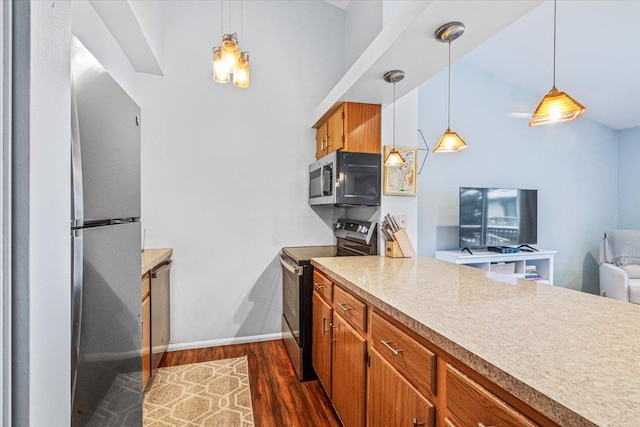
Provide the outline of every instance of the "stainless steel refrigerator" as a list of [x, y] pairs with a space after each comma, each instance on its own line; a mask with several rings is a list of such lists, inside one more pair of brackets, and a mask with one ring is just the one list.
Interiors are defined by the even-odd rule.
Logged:
[[141, 354], [141, 273], [140, 190], [140, 108], [75, 37], [72, 44], [72, 91], [71, 98], [72, 120], [72, 209], [71, 228], [73, 255], [72, 276], [72, 336], [71, 359], [72, 426], [142, 426]]

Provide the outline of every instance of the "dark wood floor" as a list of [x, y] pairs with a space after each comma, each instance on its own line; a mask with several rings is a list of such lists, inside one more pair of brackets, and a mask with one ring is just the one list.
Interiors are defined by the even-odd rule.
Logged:
[[171, 366], [229, 358], [247, 356], [255, 425], [259, 427], [337, 426], [341, 425], [318, 381], [300, 382], [296, 376], [283, 344], [280, 340], [234, 345], [170, 352], [166, 353], [161, 362], [160, 367]]

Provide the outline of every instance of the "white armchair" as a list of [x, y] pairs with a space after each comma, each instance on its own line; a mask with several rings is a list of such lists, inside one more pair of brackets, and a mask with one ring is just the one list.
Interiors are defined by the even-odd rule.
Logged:
[[600, 295], [610, 298], [640, 304], [640, 265], [633, 264], [619, 267], [611, 263], [612, 259], [609, 246], [606, 236], [602, 238], [600, 249], [600, 263], [599, 268], [600, 290]]

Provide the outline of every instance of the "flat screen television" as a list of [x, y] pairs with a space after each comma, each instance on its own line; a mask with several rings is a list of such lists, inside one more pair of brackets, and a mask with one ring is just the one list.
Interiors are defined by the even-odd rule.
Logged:
[[459, 248], [471, 248], [501, 246], [531, 245], [537, 243], [537, 190], [525, 189], [491, 188], [484, 188], [460, 187]]

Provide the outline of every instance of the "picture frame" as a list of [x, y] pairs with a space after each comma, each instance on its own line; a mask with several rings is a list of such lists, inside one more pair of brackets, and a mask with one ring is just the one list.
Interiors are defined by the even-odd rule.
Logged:
[[[405, 164], [400, 166], [383, 166], [383, 195], [417, 196], [417, 183], [416, 162], [418, 149], [415, 147], [403, 147], [395, 146], [396, 149], [405, 161]], [[383, 160], [387, 158], [393, 147], [385, 144]]]

